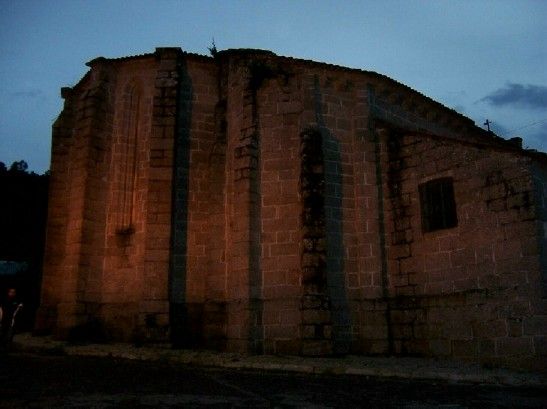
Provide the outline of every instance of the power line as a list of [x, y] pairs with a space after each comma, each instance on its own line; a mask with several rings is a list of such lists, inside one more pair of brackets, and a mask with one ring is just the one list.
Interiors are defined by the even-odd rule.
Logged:
[[510, 133], [530, 127], [547, 121], [547, 117], [546, 119], [544, 119], [530, 123], [520, 127], [507, 131], [507, 135], [508, 137]]

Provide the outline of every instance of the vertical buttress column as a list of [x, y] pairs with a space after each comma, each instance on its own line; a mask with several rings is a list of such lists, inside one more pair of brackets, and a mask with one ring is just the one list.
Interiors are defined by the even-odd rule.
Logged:
[[259, 131], [257, 97], [257, 88], [252, 86], [252, 72], [248, 59], [226, 59], [224, 69], [228, 69], [229, 75], [227, 99], [228, 119], [233, 121], [228, 125], [229, 137], [228, 149], [230, 153], [233, 179], [231, 183], [232, 196], [230, 239], [231, 266], [229, 270], [228, 299], [228, 349], [262, 353], [263, 343], [262, 304], [262, 285], [260, 265], [260, 230], [260, 193], [259, 188], [260, 176]]
[[72, 88], [64, 87], [61, 91], [61, 95], [64, 100], [63, 110], [53, 125], [52, 132], [51, 166], [50, 172], [47, 226], [40, 308], [37, 313], [35, 329], [38, 333], [47, 333], [55, 329], [57, 318], [57, 306], [61, 299], [60, 283], [65, 279], [66, 267], [65, 257], [67, 252], [66, 245], [67, 236], [68, 202], [67, 197], [69, 190], [69, 162], [71, 147], [74, 141], [73, 136], [76, 102]]
[[[158, 67], [156, 76], [151, 138], [150, 143], [151, 158], [148, 185], [148, 198], [146, 230], [145, 270], [142, 313], [147, 313], [147, 308], [156, 314], [159, 321], [169, 318], [171, 342], [180, 346], [182, 340], [182, 322], [184, 318], [186, 249], [188, 154], [187, 141], [188, 137], [187, 106], [180, 106], [179, 98], [183, 97], [180, 88], [180, 77], [182, 70], [182, 54], [180, 48], [157, 48], [156, 53]], [[171, 243], [170, 250], [165, 248], [165, 243]]]
[[302, 355], [324, 355], [332, 353], [332, 326], [330, 310], [330, 300], [327, 294], [327, 259], [325, 217], [325, 174], [323, 152], [323, 140], [321, 132], [315, 129], [307, 129], [301, 133], [301, 192], [303, 209], [302, 214], [302, 276], [303, 293], [301, 305], [302, 319]]

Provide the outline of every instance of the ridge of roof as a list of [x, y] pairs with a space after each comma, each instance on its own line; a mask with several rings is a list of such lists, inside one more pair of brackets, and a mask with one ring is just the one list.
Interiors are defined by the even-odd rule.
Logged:
[[386, 80], [402, 88], [410, 91], [420, 97], [441, 107], [446, 110], [448, 110], [462, 119], [469, 121], [474, 124], [474, 121], [464, 115], [432, 98], [405, 84], [394, 79], [384, 74], [379, 73], [375, 71], [367, 70], [360, 68], [348, 67], [324, 62], [320, 62], [312, 60], [285, 56], [277, 56], [290, 61], [295, 61], [303, 63], [317, 65], [336, 70], [349, 72], [362, 73], [374, 76], [379, 79]]
[[396, 80], [384, 74], [373, 71], [357, 68], [348, 67], [324, 62], [320, 62], [312, 60], [285, 56], [276, 56], [290, 62], [294, 61], [296, 62], [318, 66], [322, 66], [329, 69], [348, 72], [363, 73], [377, 78], [384, 81], [387, 81], [394, 85], [412, 93], [428, 102], [433, 104], [448, 112], [452, 115], [468, 124], [479, 137], [485, 138], [485, 142], [492, 142], [504, 145], [505, 147], [523, 152], [529, 156], [540, 157], [547, 157], [546, 153], [531, 150], [518, 147], [512, 139], [506, 139], [497, 135], [494, 132], [485, 130], [479, 126], [470, 118], [407, 85]]
[[[424, 99], [429, 102], [434, 104], [476, 127], [480, 129], [473, 120], [466, 116], [436, 100], [407, 85], [388, 76], [377, 72], [360, 68], [349, 67], [325, 62], [282, 55], [279, 55], [270, 50], [249, 48], [231, 48], [218, 51], [218, 55], [241, 54], [246, 54], [250, 53], [259, 54], [263, 54], [279, 58], [284, 60], [313, 65], [341, 71], [360, 73], [370, 75], [382, 80], [386, 80], [397, 86], [407, 90]], [[146, 53], [120, 57], [108, 58], [100, 56], [89, 61], [85, 64], [90, 67], [94, 62], [103, 61], [110, 61], [121, 62], [136, 59], [152, 57], [156, 55], [156, 51], [151, 53]], [[202, 54], [184, 51], [179, 47], [166, 47], [169, 48], [175, 48], [181, 51], [183, 55], [210, 61], [214, 59], [214, 57]]]
[[428, 101], [437, 105], [443, 109], [449, 111], [454, 115], [467, 122], [471, 125], [476, 126], [473, 120], [451, 108], [433, 99], [411, 87], [392, 78], [384, 74], [360, 68], [349, 67], [325, 62], [282, 55], [279, 55], [270, 50], [246, 48], [238, 48], [234, 49], [226, 49], [218, 52], [219, 55], [238, 54], [252, 53], [257, 54], [262, 53], [266, 55], [270, 55], [287, 61], [313, 65], [340, 71], [362, 73], [373, 76], [379, 79], [388, 81], [395, 85], [407, 90]]
[[144, 54], [139, 54], [127, 56], [117, 57], [106, 57], [100, 56], [92, 59], [84, 64], [90, 67], [94, 64], [101, 61], [106, 61], [119, 62], [137, 59], [151, 57], [155, 55], [154, 53], [142, 53]]
[[[119, 57], [106, 57], [100, 56], [90, 60], [85, 64], [91, 67], [95, 63], [100, 61], [117, 62], [121, 62], [138, 59], [145, 58], [155, 57], [157, 55], [157, 51], [153, 52]], [[162, 47], [165, 48], [170, 48], [178, 50], [182, 55], [200, 58], [200, 59], [211, 60], [214, 58], [203, 54], [188, 52], [183, 50], [179, 47]]]
[[[386, 80], [397, 86], [401, 87], [434, 104], [445, 110], [447, 110], [461, 119], [468, 122], [472, 125], [476, 126], [473, 120], [451, 108], [411, 87], [392, 78], [384, 74], [360, 68], [349, 67], [325, 62], [282, 55], [279, 55], [270, 50], [249, 48], [231, 48], [218, 51], [218, 56], [236, 54], [242, 55], [251, 53], [256, 54], [262, 54], [279, 58], [284, 60], [313, 65], [341, 71], [360, 73], [370, 75], [382, 80]], [[103, 60], [119, 62], [155, 56], [157, 52], [153, 52], [113, 58], [97, 57], [86, 63], [87, 66], [91, 66], [95, 62]], [[201, 54], [184, 51], [178, 47], [171, 47], [180, 50], [183, 55], [194, 57], [210, 61], [214, 59], [213, 57]]]
[[[377, 72], [360, 68], [349, 67], [325, 62], [282, 55], [279, 55], [270, 50], [249, 48], [230, 48], [216, 52], [218, 56], [240, 55], [251, 54], [261, 54], [265, 56], [273, 57], [287, 62], [300, 64], [311, 65], [337, 71], [360, 73], [368, 75], [409, 92], [419, 98], [438, 107], [444, 111], [468, 124], [476, 133], [476, 135], [490, 142], [500, 143], [508, 147], [518, 148], [513, 141], [505, 139], [492, 132], [489, 132], [476, 125], [472, 119], [411, 87], [388, 76]], [[159, 48], [153, 52], [112, 58], [100, 57], [96, 57], [85, 64], [90, 67], [97, 62], [104, 61], [121, 62], [144, 58], [148, 58], [157, 56]], [[216, 57], [202, 54], [184, 51], [179, 47], [164, 47], [178, 50], [182, 55], [200, 59], [204, 61], [213, 61]], [[521, 147], [519, 150], [533, 156], [538, 156], [542, 157], [547, 154], [528, 150]], [[71, 88], [76, 88], [89, 77], [90, 69], [75, 86]]]

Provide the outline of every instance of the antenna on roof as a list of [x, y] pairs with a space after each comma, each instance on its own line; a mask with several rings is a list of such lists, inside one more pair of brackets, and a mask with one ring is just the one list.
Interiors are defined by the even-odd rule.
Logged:
[[490, 124], [493, 122], [489, 121], [489, 119], [486, 119], [486, 120], [483, 125], [487, 126], [487, 131], [490, 132], [491, 132], [490, 128]]

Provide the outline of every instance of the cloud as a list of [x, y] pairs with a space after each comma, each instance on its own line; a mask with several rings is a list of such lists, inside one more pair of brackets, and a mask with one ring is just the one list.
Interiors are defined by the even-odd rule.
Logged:
[[494, 106], [513, 106], [523, 108], [534, 108], [536, 109], [547, 108], [547, 86], [535, 85], [528, 84], [526, 85], [514, 83], [509, 83], [503, 88], [498, 89], [481, 99], [480, 101], [484, 101]]

